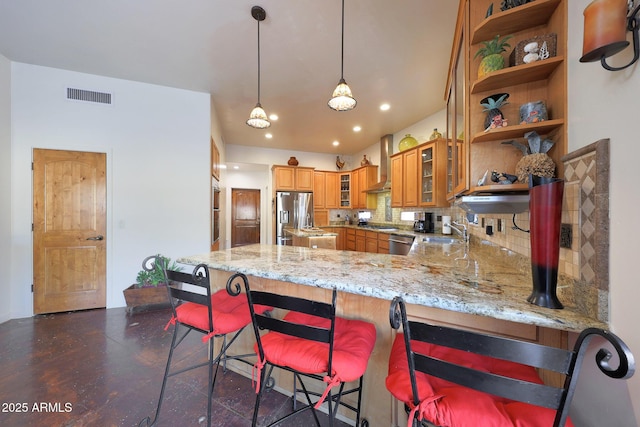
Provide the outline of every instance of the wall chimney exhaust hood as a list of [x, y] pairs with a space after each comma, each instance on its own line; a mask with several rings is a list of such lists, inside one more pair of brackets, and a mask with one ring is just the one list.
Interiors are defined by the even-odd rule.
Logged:
[[514, 214], [523, 212], [529, 209], [529, 193], [519, 194], [497, 194], [477, 195], [462, 196], [454, 202], [454, 206], [458, 206], [467, 212], [477, 214]]
[[380, 181], [366, 190], [367, 193], [379, 193], [391, 191], [390, 169], [391, 169], [390, 165], [391, 161], [390, 156], [393, 150], [393, 134], [387, 134], [382, 137], [380, 141], [380, 164], [379, 169]]

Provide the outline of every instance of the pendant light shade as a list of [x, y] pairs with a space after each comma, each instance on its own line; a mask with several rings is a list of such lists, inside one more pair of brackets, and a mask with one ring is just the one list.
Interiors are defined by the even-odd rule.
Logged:
[[260, 21], [263, 21], [266, 17], [266, 12], [261, 6], [253, 6], [251, 10], [251, 14], [258, 24], [258, 101], [250, 114], [249, 118], [246, 123], [253, 128], [262, 129], [268, 128], [271, 124], [268, 119], [266, 114], [260, 103], [260, 29], [259, 31]]
[[342, 33], [341, 37], [342, 41], [341, 48], [341, 78], [336, 88], [333, 92], [332, 97], [328, 102], [328, 106], [334, 110], [339, 111], [347, 111], [355, 108], [357, 102], [353, 96], [351, 90], [344, 79], [343, 75], [344, 61], [344, 0], [342, 0]]

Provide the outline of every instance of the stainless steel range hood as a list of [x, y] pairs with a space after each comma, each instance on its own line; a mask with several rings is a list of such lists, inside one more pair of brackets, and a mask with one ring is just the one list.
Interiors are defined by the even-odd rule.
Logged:
[[529, 193], [523, 194], [499, 194], [479, 195], [463, 196], [455, 201], [454, 206], [457, 206], [470, 213], [481, 214], [514, 214], [526, 211], [529, 207]]
[[390, 157], [389, 157], [393, 150], [393, 134], [387, 134], [382, 137], [380, 141], [380, 162], [379, 169], [380, 181], [366, 190], [367, 193], [379, 193], [391, 191], [390, 169], [391, 169], [390, 165], [391, 161]]

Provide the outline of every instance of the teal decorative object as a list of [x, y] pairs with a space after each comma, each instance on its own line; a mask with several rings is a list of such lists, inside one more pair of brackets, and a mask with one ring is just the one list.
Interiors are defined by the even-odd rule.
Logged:
[[412, 148], [418, 145], [418, 141], [413, 137], [412, 138], [411, 134], [406, 134], [406, 136], [400, 140], [399, 145], [398, 144], [399, 151], [404, 151], [408, 149]]

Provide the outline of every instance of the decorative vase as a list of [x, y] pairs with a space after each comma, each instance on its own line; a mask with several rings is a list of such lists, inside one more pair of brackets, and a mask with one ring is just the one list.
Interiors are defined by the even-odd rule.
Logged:
[[404, 151], [408, 149], [412, 148], [418, 145], [418, 141], [410, 134], [406, 134], [406, 136], [400, 140], [398, 147], [399, 151]]
[[548, 119], [547, 111], [545, 103], [542, 101], [534, 101], [521, 105], [519, 110], [520, 112], [520, 124], [537, 123]]
[[370, 162], [367, 158], [365, 154], [363, 158], [361, 161], [361, 166], [366, 166], [370, 164]]
[[288, 165], [293, 166], [298, 166], [299, 163], [297, 159], [295, 159], [297, 158], [292, 156], [288, 161]]
[[563, 305], [556, 296], [558, 270], [561, 217], [564, 179], [541, 177], [534, 175], [529, 175], [529, 195], [531, 259], [533, 290], [527, 301], [538, 306], [555, 309], [562, 309]]
[[429, 139], [430, 141], [433, 140], [440, 138], [442, 138], [442, 134], [439, 132], [438, 132], [437, 128], [434, 128], [433, 132], [430, 136]]

